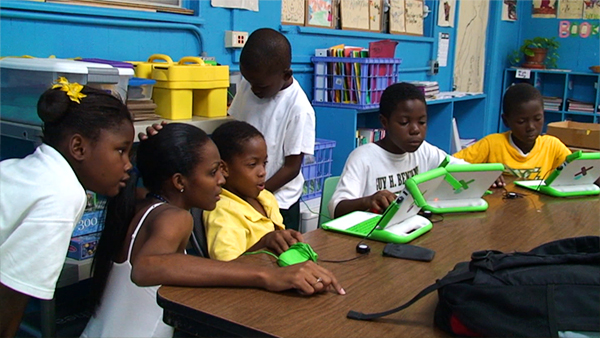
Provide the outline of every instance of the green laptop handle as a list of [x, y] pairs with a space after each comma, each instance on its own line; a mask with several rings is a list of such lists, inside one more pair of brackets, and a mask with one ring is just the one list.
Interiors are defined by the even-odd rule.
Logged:
[[449, 173], [446, 173], [445, 177], [444, 175], [444, 180], [448, 182], [452, 187], [454, 190], [462, 188], [462, 184], [455, 178]]
[[438, 167], [439, 168], [445, 168], [450, 162], [450, 155], [446, 155], [444, 159], [440, 164]]
[[581, 157], [583, 154], [584, 153], [580, 150], [575, 152], [574, 152], [569, 155], [566, 156], [566, 163], [569, 163], [576, 159]]
[[450, 173], [459, 172], [482, 171], [504, 171], [505, 167], [502, 163], [477, 163], [473, 164], [452, 164], [448, 165], [445, 169]]

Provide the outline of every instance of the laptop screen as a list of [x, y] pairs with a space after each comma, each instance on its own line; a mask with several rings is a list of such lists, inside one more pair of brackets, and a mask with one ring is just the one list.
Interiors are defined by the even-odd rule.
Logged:
[[[411, 217], [415, 216], [421, 209], [416, 203], [413, 196], [405, 186], [405, 189], [400, 192], [397, 198], [394, 202], [398, 205], [398, 208], [388, 208], [384, 214], [381, 222], [379, 226], [380, 229], [400, 223]], [[433, 190], [434, 192], [444, 177], [439, 177], [419, 184], [419, 188], [421, 189], [421, 193], [426, 199]], [[397, 210], [391, 218], [385, 216], [389, 212], [393, 212], [393, 210]], [[387, 222], [385, 218], [389, 219]]]
[[578, 159], [571, 162], [564, 167], [557, 176], [549, 185], [555, 186], [578, 185], [582, 185], [593, 184], [600, 176], [600, 159]]

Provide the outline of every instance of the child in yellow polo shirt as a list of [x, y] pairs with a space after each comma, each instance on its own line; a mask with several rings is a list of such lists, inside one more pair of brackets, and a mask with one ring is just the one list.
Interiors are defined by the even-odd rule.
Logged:
[[543, 100], [539, 91], [531, 85], [526, 83], [522, 83], [511, 86], [504, 94], [502, 121], [511, 131], [488, 135], [473, 145], [458, 152], [453, 156], [471, 163], [503, 163], [507, 171], [518, 178], [531, 180], [547, 178], [548, 174], [565, 161], [566, 157], [572, 152], [557, 138], [549, 135], [540, 135], [544, 122], [544, 115]]
[[283, 221], [276, 198], [271, 192], [265, 190], [266, 174], [265, 168], [267, 161], [267, 148], [263, 135], [254, 127], [246, 122], [238, 121], [231, 121], [220, 126], [212, 133], [212, 138], [220, 153], [223, 163], [223, 170], [227, 179], [215, 209], [211, 211], [204, 211], [203, 220], [206, 228], [208, 249], [210, 258], [225, 261], [236, 259], [246, 251], [253, 251], [263, 248], [268, 248], [279, 254], [288, 249], [290, 245], [303, 240], [302, 235], [294, 230], [286, 230]]

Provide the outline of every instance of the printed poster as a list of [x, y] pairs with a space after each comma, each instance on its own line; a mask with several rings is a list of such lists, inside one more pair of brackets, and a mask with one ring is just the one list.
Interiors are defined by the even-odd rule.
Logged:
[[532, 18], [556, 18], [557, 10], [557, 6], [558, 0], [532, 0]]
[[211, 7], [215, 7], [236, 8], [249, 10], [252, 11], [259, 11], [259, 7], [258, 0], [211, 0]]
[[583, 19], [589, 19], [596, 20], [600, 19], [600, 0], [586, 0], [584, 2], [583, 15]]
[[517, 0], [503, 0], [502, 13], [502, 20], [505, 21], [516, 21], [517, 19]]
[[559, 0], [559, 4], [557, 17], [561, 19], [582, 19], [583, 13], [584, 1], [580, 0]]
[[438, 19], [438, 26], [445, 27], [454, 27], [455, 15], [455, 0], [439, 0]]

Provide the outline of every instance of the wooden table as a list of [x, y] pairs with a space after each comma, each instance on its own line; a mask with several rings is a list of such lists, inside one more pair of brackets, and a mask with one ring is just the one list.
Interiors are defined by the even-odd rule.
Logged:
[[[335, 274], [347, 292], [344, 297], [331, 292], [303, 298], [294, 291], [274, 293], [256, 289], [225, 288], [161, 287], [158, 292], [158, 302], [164, 309], [165, 322], [191, 334], [206, 335], [211, 328], [222, 330], [229, 336], [330, 337], [443, 337], [448, 335], [433, 326], [433, 315], [438, 295], [430, 294], [404, 311], [370, 322], [350, 320], [345, 317], [349, 310], [371, 313], [391, 309], [409, 300], [422, 289], [445, 275], [460, 261], [469, 261], [472, 251], [494, 249], [507, 252], [526, 251], [546, 242], [562, 238], [586, 235], [599, 235], [600, 199], [596, 197], [561, 199], [536, 194], [509, 184], [507, 190], [528, 194], [524, 198], [502, 199], [503, 191], [498, 189], [491, 195], [485, 197], [491, 207], [485, 212], [466, 214], [444, 215], [444, 220], [434, 224], [433, 230], [410, 243], [436, 250], [436, 255], [432, 262], [420, 262], [382, 257], [383, 242], [366, 241], [373, 248], [370, 254], [354, 261], [343, 263], [319, 263]], [[305, 239], [316, 251], [321, 259], [338, 260], [354, 257], [358, 238], [317, 229], [304, 235]], [[257, 264], [275, 264], [268, 255], [243, 256], [247, 262]]]

